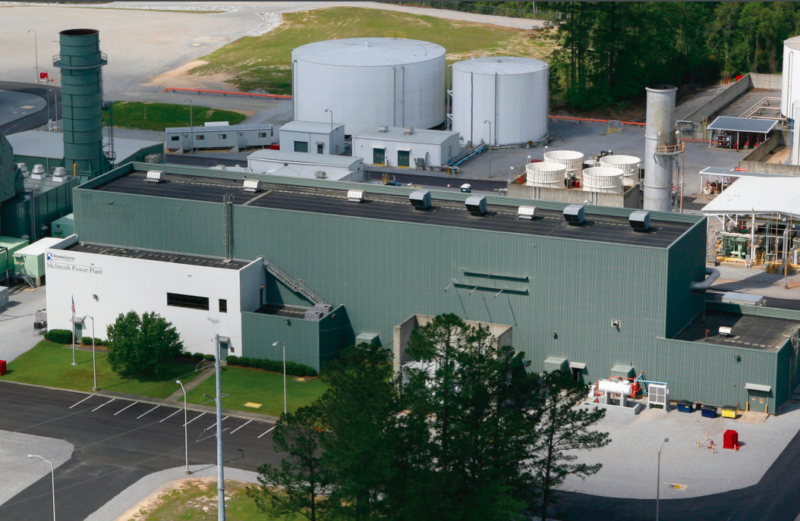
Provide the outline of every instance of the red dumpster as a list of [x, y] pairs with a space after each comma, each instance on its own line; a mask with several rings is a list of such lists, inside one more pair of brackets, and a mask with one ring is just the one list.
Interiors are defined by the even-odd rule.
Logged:
[[726, 430], [724, 433], [724, 441], [723, 448], [726, 449], [738, 450], [738, 432], [733, 430]]
[[0, 360], [0, 376], [2, 376], [6, 374], [7, 372], [7, 365], [6, 361], [2, 360]]

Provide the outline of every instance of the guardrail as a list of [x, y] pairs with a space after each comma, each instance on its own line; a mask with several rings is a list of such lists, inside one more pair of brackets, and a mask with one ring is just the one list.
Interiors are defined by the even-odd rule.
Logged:
[[203, 89], [183, 88], [165, 87], [164, 92], [193, 92], [199, 94], [219, 94], [224, 96], [231, 95], [237, 96], [256, 97], [283, 99], [292, 99], [291, 95], [268, 94], [227, 91]]

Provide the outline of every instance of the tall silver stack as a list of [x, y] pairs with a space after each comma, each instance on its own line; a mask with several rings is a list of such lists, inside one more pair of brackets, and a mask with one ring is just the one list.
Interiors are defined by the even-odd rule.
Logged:
[[676, 145], [674, 110], [676, 101], [676, 87], [669, 85], [655, 85], [647, 88], [647, 103], [645, 141], [644, 210], [670, 212], [672, 208], [671, 196], [673, 184], [673, 162], [675, 158], [675, 153], [659, 153], [665, 147], [671, 147]]

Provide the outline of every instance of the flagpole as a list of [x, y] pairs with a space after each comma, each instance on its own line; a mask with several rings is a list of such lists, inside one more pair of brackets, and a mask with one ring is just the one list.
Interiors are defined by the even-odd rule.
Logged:
[[72, 313], [72, 355], [73, 359], [72, 366], [76, 366], [77, 365], [75, 357], [75, 312], [74, 295], [72, 298], [72, 309], [71, 307]]

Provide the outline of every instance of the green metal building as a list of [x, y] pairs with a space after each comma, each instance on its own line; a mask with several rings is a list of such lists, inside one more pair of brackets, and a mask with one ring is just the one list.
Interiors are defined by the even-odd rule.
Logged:
[[[243, 173], [164, 165], [161, 182], [145, 182], [150, 165], [134, 162], [91, 180], [73, 190], [75, 228], [81, 242], [244, 260], [266, 258], [332, 305], [319, 319], [307, 318], [313, 304], [287, 277], [272, 276], [263, 290], [266, 306], [242, 312], [243, 356], [279, 359], [279, 351], [268, 340], [285, 337], [289, 359], [317, 367], [358, 338], [373, 338], [390, 349], [398, 326], [416, 315], [434, 315], [448, 312], [482, 324], [509, 326], [511, 344], [525, 353], [535, 371], [571, 366], [575, 376], [588, 381], [643, 372], [645, 380], [668, 382], [672, 399], [685, 399], [718, 405], [750, 405], [773, 412], [787, 401], [797, 381], [797, 335], [800, 313], [706, 302], [705, 292], [692, 290], [691, 284], [705, 279], [706, 220], [701, 216], [650, 212], [652, 227], [648, 232], [634, 231], [629, 222], [630, 209], [587, 206], [585, 223], [576, 227], [564, 221], [563, 204], [538, 200], [535, 220], [519, 220], [517, 210], [531, 200], [487, 196], [487, 214], [473, 216], [464, 205], [469, 193], [433, 192], [433, 207], [422, 211], [409, 204], [410, 188], [270, 177], [256, 193], [243, 190]], [[348, 190], [367, 190], [362, 203], [348, 201]], [[732, 327], [733, 335], [720, 334], [720, 326]]]

